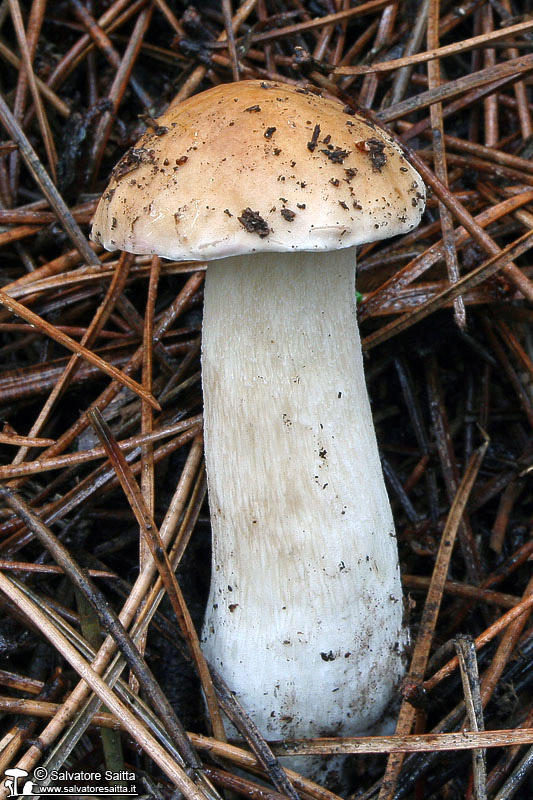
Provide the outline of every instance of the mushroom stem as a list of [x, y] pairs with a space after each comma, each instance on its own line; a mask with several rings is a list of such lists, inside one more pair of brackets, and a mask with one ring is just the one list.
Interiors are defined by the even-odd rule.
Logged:
[[403, 671], [404, 628], [398, 555], [391, 512], [383, 479], [364, 376], [355, 305], [355, 247], [326, 253], [266, 253], [233, 257], [210, 263], [206, 280], [202, 362], [205, 405], [205, 435], [208, 483], [213, 532], [212, 582], [202, 637], [204, 651], [268, 739], [366, 733], [380, 726]]

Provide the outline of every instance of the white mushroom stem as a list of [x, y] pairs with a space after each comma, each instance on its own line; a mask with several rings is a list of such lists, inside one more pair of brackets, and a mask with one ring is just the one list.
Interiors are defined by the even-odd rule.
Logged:
[[211, 589], [202, 638], [204, 651], [267, 738], [306, 737], [370, 732], [380, 724], [403, 672], [402, 655], [405, 640], [398, 556], [392, 518], [382, 474], [364, 376], [355, 305], [355, 248], [325, 253], [266, 253], [233, 257], [208, 264], [203, 337], [203, 374], [207, 471], [213, 531], [213, 565]]

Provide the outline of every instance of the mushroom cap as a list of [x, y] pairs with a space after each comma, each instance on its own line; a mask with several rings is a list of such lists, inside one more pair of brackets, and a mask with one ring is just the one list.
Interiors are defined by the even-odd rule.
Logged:
[[407, 232], [418, 224], [425, 205], [425, 187], [419, 175], [407, 162], [400, 149], [384, 131], [346, 109], [340, 104], [304, 89], [277, 82], [245, 81], [217, 86], [168, 109], [117, 164], [95, 214], [91, 237], [109, 250], [120, 249], [139, 254], [154, 254], [177, 260], [208, 260], [262, 251], [325, 251], [370, 242]]

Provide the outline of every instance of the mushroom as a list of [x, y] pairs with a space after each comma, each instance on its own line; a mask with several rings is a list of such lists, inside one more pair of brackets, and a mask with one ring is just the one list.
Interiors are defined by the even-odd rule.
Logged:
[[28, 778], [28, 772], [24, 769], [13, 767], [14, 768], [9, 768], [4, 771], [4, 776], [7, 780], [4, 781], [5, 788], [10, 790], [8, 797], [17, 797], [20, 793], [18, 787], [19, 778]]
[[283, 83], [247, 81], [217, 86], [168, 110], [117, 165], [95, 215], [92, 237], [106, 247], [181, 260], [208, 260], [202, 354], [206, 459], [213, 537], [212, 581], [202, 636], [203, 650], [267, 738], [363, 734], [381, 727], [404, 668], [405, 630], [397, 549], [391, 511], [384, 484], [364, 376], [355, 305], [356, 245], [407, 232], [418, 224], [426, 201], [422, 180], [387, 134], [334, 101]]

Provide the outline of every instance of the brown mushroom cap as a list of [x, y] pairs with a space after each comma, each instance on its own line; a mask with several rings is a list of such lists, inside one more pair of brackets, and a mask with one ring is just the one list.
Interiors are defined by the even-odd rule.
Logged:
[[108, 249], [120, 249], [140, 254], [155, 254], [177, 260], [208, 260], [261, 251], [331, 250], [369, 242], [407, 232], [418, 224], [426, 201], [424, 183], [390, 138], [380, 129], [359, 117], [346, 112], [339, 103], [292, 86], [275, 82], [245, 81], [217, 86], [167, 110], [115, 167], [94, 219], [92, 238]]

